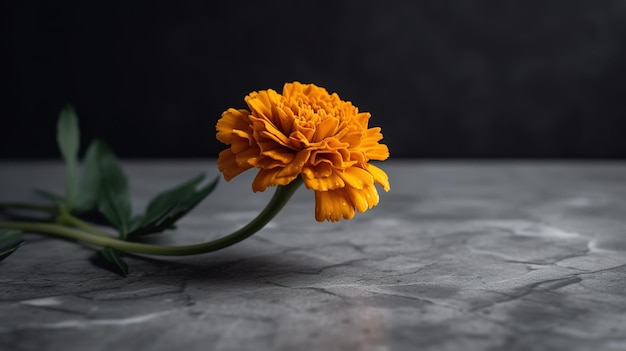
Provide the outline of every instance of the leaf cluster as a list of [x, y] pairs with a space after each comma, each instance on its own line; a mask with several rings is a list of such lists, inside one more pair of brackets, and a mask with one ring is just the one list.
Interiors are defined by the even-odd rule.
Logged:
[[[104, 219], [99, 223], [115, 229], [122, 240], [134, 241], [145, 235], [159, 233], [175, 228], [176, 222], [188, 213], [213, 191], [218, 181], [217, 176], [213, 181], [203, 184], [206, 176], [202, 174], [181, 184], [157, 194], [149, 203], [142, 214], [133, 215], [128, 180], [118, 159], [112, 150], [102, 141], [97, 139], [91, 142], [84, 155], [80, 177], [78, 171], [79, 165], [80, 133], [77, 116], [72, 106], [67, 106], [60, 112], [57, 127], [57, 143], [65, 163], [66, 173], [65, 195], [61, 195], [38, 189], [38, 194], [52, 203], [57, 220], [75, 218], [81, 221], [96, 218]], [[125, 276], [129, 271], [122, 252], [105, 246], [98, 253], [108, 269], [115, 271]], [[0, 261], [18, 249], [23, 242], [20, 231], [0, 231]]]

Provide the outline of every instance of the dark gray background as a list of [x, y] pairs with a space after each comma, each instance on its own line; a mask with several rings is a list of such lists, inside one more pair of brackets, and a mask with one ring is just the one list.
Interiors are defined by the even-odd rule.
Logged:
[[624, 85], [626, 78], [626, 1], [577, 0], [509, 1], [466, 0], [342, 1], [58, 1], [7, 1], [0, 4], [2, 52], [1, 81], [4, 88], [0, 106], [2, 118], [1, 158], [57, 158], [54, 129], [58, 111], [67, 101], [74, 104], [80, 116], [85, 143], [97, 136], [106, 140], [121, 157], [213, 157], [224, 147], [214, 139], [214, 124], [227, 107], [246, 107], [242, 99], [249, 91], [271, 88], [279, 90], [286, 81], [312, 82], [326, 87], [373, 115], [371, 125], [381, 125], [393, 157], [620, 158], [626, 157]]

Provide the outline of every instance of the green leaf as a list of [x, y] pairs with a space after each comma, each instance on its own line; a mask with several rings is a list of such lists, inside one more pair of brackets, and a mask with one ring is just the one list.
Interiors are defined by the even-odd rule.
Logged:
[[75, 203], [74, 210], [78, 212], [85, 212], [97, 209], [101, 179], [101, 175], [99, 169], [100, 146], [101, 142], [95, 139], [88, 147], [84, 157], [83, 163], [82, 176], [78, 192]]
[[4, 260], [14, 252], [25, 242], [22, 238], [22, 232], [18, 230], [4, 230], [0, 232], [0, 261]]
[[112, 226], [116, 228], [120, 234], [120, 238], [125, 238], [130, 229], [131, 215], [131, 205], [127, 179], [114, 153], [102, 142], [102, 141], [96, 140], [89, 146], [86, 154], [85, 163], [85, 168], [80, 190], [80, 195], [77, 202], [77, 209], [84, 211], [96, 208], [102, 213]]
[[76, 167], [78, 160], [79, 145], [80, 139], [80, 135], [77, 116], [74, 109], [71, 105], [67, 105], [60, 111], [57, 127], [57, 143], [66, 165], [66, 195], [67, 205], [71, 208], [73, 198], [77, 188], [76, 173]]
[[120, 274], [126, 277], [129, 273], [129, 269], [128, 264], [124, 261], [123, 257], [123, 253], [117, 250], [107, 247], [106, 247], [99, 251], [99, 253], [103, 259], [104, 258], [107, 264], [104, 267], [112, 271]]
[[197, 186], [204, 180], [205, 176], [206, 175], [202, 174], [176, 187], [165, 191], [159, 194], [148, 204], [144, 218], [143, 224], [151, 222], [165, 213], [169, 211], [174, 207], [180, 204], [181, 201], [193, 195]]
[[213, 181], [201, 188], [196, 190], [196, 187], [204, 180], [205, 176], [201, 175], [176, 187], [161, 193], [152, 200], [147, 207], [146, 215], [134, 217], [132, 229], [128, 236], [134, 238], [143, 235], [160, 232], [174, 227], [176, 221], [192, 210], [197, 205], [212, 192], [218, 183], [219, 177], [216, 177]]
[[129, 230], [129, 226], [131, 218], [131, 205], [127, 179], [123, 172], [115, 155], [103, 144], [101, 144], [99, 162], [101, 177], [99, 200], [99, 210], [120, 232], [121, 237], [125, 238]]

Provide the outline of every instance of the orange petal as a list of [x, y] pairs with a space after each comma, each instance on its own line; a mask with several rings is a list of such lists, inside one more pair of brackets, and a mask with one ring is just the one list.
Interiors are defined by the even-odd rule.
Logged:
[[295, 131], [290, 134], [289, 139], [289, 144], [292, 148], [301, 150], [302, 149], [309, 148], [310, 142], [309, 144], [309, 139], [303, 133], [299, 131]]
[[315, 191], [315, 219], [320, 222], [326, 220], [334, 222], [338, 221], [342, 218], [347, 219], [352, 219], [356, 213], [354, 207], [346, 195], [345, 191], [341, 189], [326, 191]]
[[251, 135], [240, 130], [233, 130], [232, 135], [230, 142], [231, 148], [234, 153], [239, 153], [251, 147], [254, 143]]
[[278, 176], [282, 169], [282, 167], [278, 167], [270, 169], [260, 169], [253, 182], [252, 186], [253, 192], [263, 191], [270, 186], [283, 185], [287, 185], [296, 178], [296, 176], [290, 177], [280, 177]]
[[374, 177], [374, 181], [382, 186], [387, 193], [390, 189], [390, 185], [387, 174], [381, 169], [378, 167], [372, 164], [367, 164], [366, 168], [369, 173]]
[[333, 165], [338, 168], [345, 168], [344, 159], [349, 156], [349, 152], [344, 149], [339, 149], [327, 148], [322, 150], [314, 150], [311, 154], [309, 161], [309, 163], [313, 165], [317, 165], [323, 162], [327, 162]]
[[280, 96], [273, 89], [269, 89], [257, 92], [253, 92], [248, 95], [244, 99], [251, 111], [253, 115], [260, 117], [264, 117], [272, 121], [272, 106], [276, 104], [280, 100]]
[[389, 150], [386, 144], [377, 144], [376, 146], [365, 150], [365, 154], [368, 159], [373, 160], [377, 160], [381, 161], [386, 160], [389, 156]]
[[291, 96], [296, 94], [302, 90], [302, 86], [303, 86], [300, 82], [294, 81], [295, 82], [286, 83], [283, 85], [282, 94], [288, 100]]
[[313, 140], [316, 130], [315, 124], [309, 121], [304, 121], [297, 119], [292, 122], [296, 130], [290, 135], [290, 139], [294, 132], [298, 132], [301, 137], [308, 142]]
[[374, 180], [373, 176], [367, 171], [357, 167], [351, 167], [342, 171], [338, 171], [339, 176], [343, 179], [348, 186], [358, 189], [363, 189], [365, 184], [372, 184]]
[[274, 105], [272, 108], [272, 115], [275, 126], [280, 126], [280, 129], [283, 134], [288, 135], [293, 131], [294, 125], [294, 115], [292, 111], [284, 106], [278, 105]]
[[251, 123], [249, 117], [249, 111], [242, 109], [238, 110], [231, 108], [222, 113], [222, 117], [218, 121], [216, 125], [217, 134], [216, 136], [218, 140], [226, 144], [230, 144], [234, 129], [239, 131], [248, 132]]
[[265, 169], [271, 169], [279, 167], [282, 168], [285, 166], [285, 163], [279, 160], [274, 159], [263, 155], [257, 161], [254, 166], [258, 168]]
[[344, 180], [338, 175], [336, 171], [333, 171], [329, 176], [325, 177], [313, 177], [315, 178], [304, 177], [304, 183], [307, 188], [316, 190], [317, 191], [327, 191], [342, 188], [345, 186]]
[[337, 127], [339, 124], [339, 119], [330, 117], [324, 120], [317, 124], [316, 127], [315, 134], [312, 140], [314, 142], [319, 142], [328, 137], [334, 136], [336, 132]]
[[359, 131], [353, 131], [349, 133], [344, 134], [346, 135], [341, 136], [341, 141], [345, 143], [351, 147], [356, 147], [361, 148], [363, 147], [362, 143], [363, 139], [363, 132]]
[[378, 141], [382, 139], [382, 135], [378, 126], [374, 128], [368, 129], [367, 133], [360, 146], [361, 149], [365, 154], [368, 159], [377, 160], [386, 160], [389, 156], [389, 152], [388, 147], [384, 144], [379, 144]]
[[302, 150], [297, 152], [294, 159], [284, 167], [278, 175], [280, 177], [292, 177], [294, 178], [300, 174], [305, 164], [308, 159], [311, 152], [310, 150]]
[[262, 152], [270, 151], [278, 149], [283, 149], [286, 147], [285, 146], [270, 139], [263, 138], [263, 139], [259, 141], [255, 140], [255, 142]]
[[250, 148], [236, 154], [236, 160], [237, 164], [241, 167], [251, 166], [255, 166], [258, 161], [259, 161], [260, 157], [260, 150], [257, 148]]
[[332, 165], [328, 162], [324, 162], [317, 165], [313, 165], [305, 166], [302, 171], [302, 174], [309, 179], [316, 178], [322, 178], [327, 177], [331, 175], [333, 171]]
[[350, 187], [345, 187], [344, 189], [348, 195], [351, 202], [357, 209], [361, 213], [377, 205], [379, 201], [379, 196], [374, 185], [365, 185], [362, 189], [358, 189]]
[[360, 112], [362, 113], [358, 113], [355, 118], [356, 122], [363, 128], [367, 129], [368, 125], [368, 122], [371, 116], [372, 115], [368, 112]]
[[240, 153], [251, 147], [249, 142], [245, 140], [238, 138], [232, 141], [231, 145], [231, 149], [235, 154]]
[[289, 146], [289, 141], [288, 137], [283, 134], [273, 123], [266, 119], [250, 116], [250, 120], [252, 121], [253, 127], [255, 131], [255, 138], [258, 141], [262, 141], [262, 139], [267, 138], [276, 142], [284, 146]]
[[281, 147], [282, 148], [277, 148], [272, 150], [264, 151], [261, 152], [262, 155], [281, 162], [285, 164], [291, 163], [295, 156], [295, 154], [292, 150]]
[[229, 181], [233, 178], [239, 174], [252, 167], [251, 165], [241, 166], [236, 162], [236, 156], [230, 148], [224, 150], [220, 152], [217, 162], [218, 164], [218, 169], [223, 173], [225, 180]]
[[375, 127], [367, 129], [365, 138], [373, 143], [376, 143], [382, 139], [383, 139], [383, 136], [381, 132], [381, 128], [379, 127]]

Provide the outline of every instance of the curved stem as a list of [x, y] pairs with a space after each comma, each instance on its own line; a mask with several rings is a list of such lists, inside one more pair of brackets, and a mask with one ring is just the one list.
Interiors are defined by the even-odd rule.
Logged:
[[85, 231], [97, 236], [106, 237], [112, 237], [104, 232], [98, 230], [88, 223], [80, 219], [69, 214], [64, 212], [57, 217], [58, 224], [70, 224]]
[[227, 236], [209, 242], [191, 245], [175, 246], [164, 246], [124, 241], [108, 236], [98, 236], [75, 229], [66, 227], [58, 224], [22, 222], [0, 222], [0, 228], [13, 229], [50, 234], [80, 241], [104, 247], [109, 247], [120, 251], [156, 255], [165, 255], [176, 256], [200, 254], [218, 250], [235, 244], [249, 237], [261, 229], [277, 215], [302, 183], [302, 179], [298, 178], [286, 186], [279, 186], [268, 204], [257, 217], [240, 229]]

